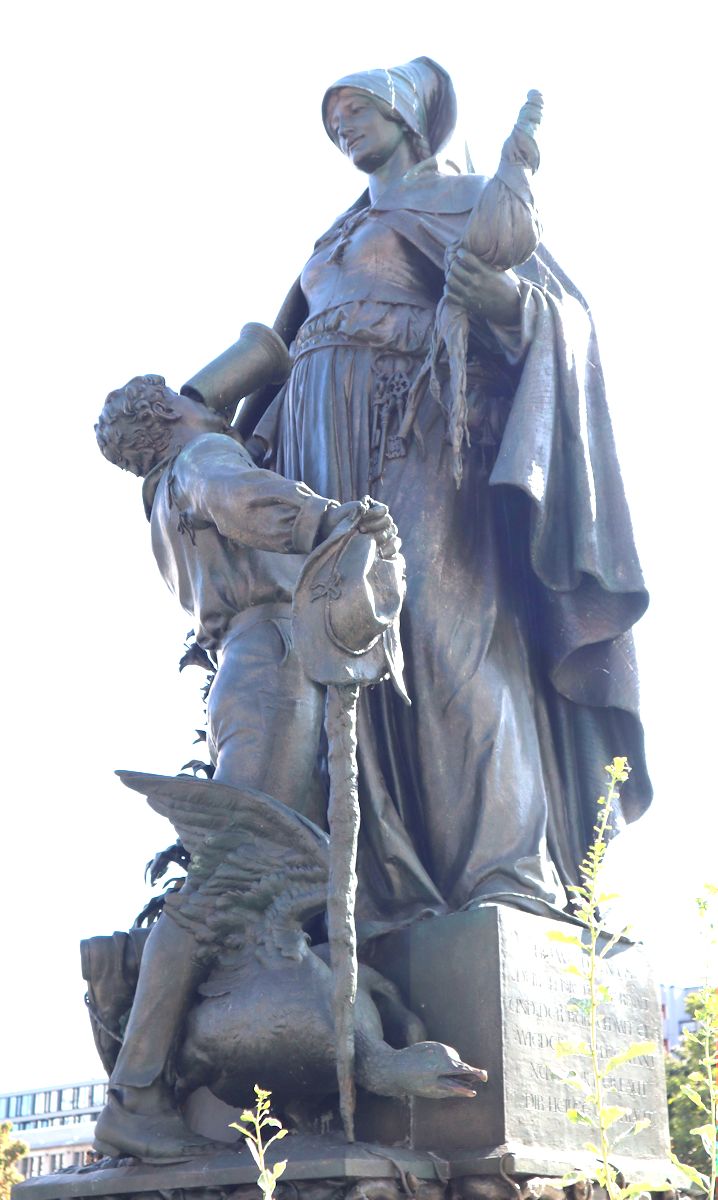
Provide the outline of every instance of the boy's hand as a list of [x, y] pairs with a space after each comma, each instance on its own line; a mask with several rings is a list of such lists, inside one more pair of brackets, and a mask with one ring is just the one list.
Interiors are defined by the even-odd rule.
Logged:
[[[370, 500], [370, 506], [359, 522], [358, 529], [374, 538], [383, 557], [391, 557], [400, 547], [397, 528], [385, 504]], [[323, 515], [319, 529], [318, 543], [327, 539], [338, 525], [347, 518], [355, 518], [359, 509], [364, 507], [360, 502], [349, 502], [344, 504], [329, 506]]]

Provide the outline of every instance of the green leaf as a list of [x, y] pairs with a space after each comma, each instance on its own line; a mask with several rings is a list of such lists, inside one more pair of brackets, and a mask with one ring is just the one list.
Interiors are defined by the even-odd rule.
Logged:
[[616, 945], [627, 933], [631, 926], [626, 925], [621, 931], [611, 935], [607, 942], [598, 953], [598, 959], [604, 959]]
[[570, 964], [562, 968], [563, 972], [568, 975], [576, 976], [583, 980], [586, 980], [587, 976], [585, 972], [580, 967], [575, 964]]
[[576, 1109], [567, 1109], [566, 1116], [571, 1123], [593, 1126], [594, 1122], [587, 1116], [578, 1110]]
[[569, 934], [559, 930], [551, 930], [546, 933], [547, 939], [553, 942], [559, 942], [576, 946], [583, 951], [584, 944], [579, 935]]
[[241, 1114], [241, 1120], [245, 1121], [254, 1122], [254, 1114], [251, 1110], [245, 1109]]
[[561, 1185], [563, 1188], [573, 1186], [575, 1183], [587, 1181], [587, 1177], [586, 1174], [576, 1169], [569, 1172], [564, 1175], [561, 1180]]
[[651, 1125], [651, 1120], [648, 1118], [641, 1118], [635, 1122], [631, 1128], [620, 1133], [615, 1136], [612, 1141], [614, 1146], [628, 1137], [635, 1136]]
[[589, 1085], [582, 1079], [575, 1075], [573, 1076], [566, 1077], [562, 1080], [566, 1085], [580, 1091], [584, 1096], [588, 1096], [589, 1090]]
[[252, 1140], [247, 1140], [246, 1143], [254, 1160], [256, 1165], [261, 1168], [261, 1162], [259, 1154], [257, 1148]]
[[589, 1151], [589, 1152], [598, 1156], [600, 1152], [598, 1148], [594, 1143], [590, 1142], [584, 1143], [584, 1148]]
[[629, 1132], [632, 1135], [636, 1135], [640, 1133], [651, 1126], [651, 1118], [641, 1118], [636, 1121]]
[[571, 997], [571, 999], [567, 1002], [567, 1006], [585, 1014], [591, 1011], [591, 1002], [590, 998]]
[[619, 1067], [641, 1055], [648, 1054], [652, 1054], [656, 1052], [657, 1047], [655, 1042], [646, 1041], [633, 1043], [624, 1050], [616, 1055], [612, 1056], [606, 1063], [602, 1072], [604, 1077]]
[[695, 1184], [703, 1191], [708, 1193], [709, 1187], [708, 1177], [700, 1172], [690, 1165], [679, 1160], [675, 1154], [671, 1152], [670, 1157], [671, 1161]]
[[232, 1122], [229, 1126], [230, 1130], [231, 1129], [237, 1130], [241, 1134], [246, 1137], [252, 1137], [251, 1133], [244, 1127], [238, 1123]]
[[269, 1126], [280, 1129], [282, 1128], [281, 1122], [277, 1119], [273, 1117], [266, 1117], [263, 1122], [263, 1126]]
[[573, 1068], [567, 1071], [554, 1065], [549, 1065], [549, 1069], [553, 1077], [565, 1085], [580, 1091], [584, 1094], [588, 1094], [589, 1086], [577, 1073]]
[[614, 1123], [626, 1115], [630, 1110], [623, 1106], [606, 1106], [600, 1109], [600, 1117], [602, 1125], [606, 1129], [610, 1128]]
[[585, 1056], [590, 1056], [591, 1052], [590, 1047], [586, 1041], [571, 1041], [567, 1040], [554, 1043], [554, 1050], [557, 1057], [561, 1058], [574, 1055]]
[[680, 1084], [680, 1091], [698, 1107], [704, 1111], [708, 1112], [708, 1110], [697, 1090], [691, 1084]]
[[285, 1172], [287, 1165], [287, 1160], [283, 1160], [275, 1164], [272, 1172], [275, 1183], [281, 1176]]
[[690, 1129], [690, 1134], [700, 1136], [705, 1152], [711, 1160], [716, 1150], [716, 1127], [711, 1123]]
[[[651, 1200], [646, 1184], [642, 1182], [638, 1181], [630, 1184], [625, 1187], [620, 1189], [620, 1193], [621, 1200], [627, 1200], [628, 1197], [639, 1195], [646, 1195], [647, 1200]], [[663, 1180], [664, 1189], [670, 1186]]]

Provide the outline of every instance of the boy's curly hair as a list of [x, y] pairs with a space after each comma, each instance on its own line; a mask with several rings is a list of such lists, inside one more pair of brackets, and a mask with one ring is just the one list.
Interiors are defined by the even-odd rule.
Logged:
[[97, 442], [104, 456], [112, 463], [139, 476], [145, 476], [164, 457], [172, 439], [172, 423], [181, 417], [172, 404], [174, 393], [166, 386], [163, 376], [149, 374], [135, 377], [122, 387], [109, 393], [95, 428]]

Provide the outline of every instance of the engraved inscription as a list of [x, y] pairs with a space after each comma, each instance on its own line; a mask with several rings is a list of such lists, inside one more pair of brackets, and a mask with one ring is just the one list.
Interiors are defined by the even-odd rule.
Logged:
[[[511, 937], [505, 926], [502, 993], [506, 1047], [505, 1092], [511, 1116], [512, 1134], [525, 1145], [533, 1143], [542, 1129], [544, 1138], [549, 1129], [552, 1144], [568, 1149], [583, 1149], [591, 1131], [566, 1120], [567, 1110], [581, 1107], [581, 1095], [559, 1077], [571, 1071], [591, 1085], [590, 1062], [584, 1056], [557, 1053], [562, 1044], [589, 1041], [589, 1016], [575, 1002], [587, 997], [587, 986], [575, 972], [583, 963], [579, 948], [553, 942], [546, 937], [527, 938], [525, 928], [520, 939]], [[637, 1119], [650, 1118], [651, 1127], [629, 1140], [631, 1157], [664, 1157], [668, 1147], [660, 1010], [654, 990], [646, 982], [646, 963], [637, 947], [620, 947], [600, 963], [600, 981], [610, 990], [611, 1002], [601, 1005], [598, 1021], [599, 1059], [603, 1064], [635, 1042], [654, 1041], [656, 1052], [642, 1055], [621, 1065], [607, 1077], [605, 1103], [624, 1106], [629, 1112], [615, 1127], [616, 1134], [630, 1128]], [[560, 927], [554, 922], [545, 921], [546, 930]]]

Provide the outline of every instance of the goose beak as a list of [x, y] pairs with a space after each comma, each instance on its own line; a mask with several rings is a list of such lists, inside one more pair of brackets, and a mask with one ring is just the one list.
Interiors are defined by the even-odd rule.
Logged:
[[473, 1098], [477, 1095], [477, 1088], [478, 1084], [487, 1082], [488, 1076], [485, 1070], [472, 1067], [464, 1063], [458, 1063], [456, 1068], [439, 1076], [439, 1082], [449, 1095], [460, 1097]]

